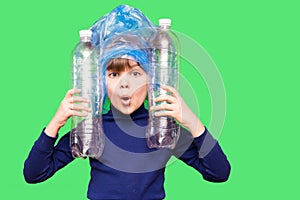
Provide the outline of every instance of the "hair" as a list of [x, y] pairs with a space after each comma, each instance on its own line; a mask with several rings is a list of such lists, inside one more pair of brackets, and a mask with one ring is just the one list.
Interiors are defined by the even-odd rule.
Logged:
[[[110, 60], [109, 60], [107, 64], [107, 68], [105, 69], [114, 71], [119, 72], [121, 72], [127, 69], [131, 69], [133, 67], [137, 65], [130, 65], [130, 60], [126, 58], [114, 58]], [[138, 66], [140, 66], [139, 62], [138, 64], [137, 62]]]

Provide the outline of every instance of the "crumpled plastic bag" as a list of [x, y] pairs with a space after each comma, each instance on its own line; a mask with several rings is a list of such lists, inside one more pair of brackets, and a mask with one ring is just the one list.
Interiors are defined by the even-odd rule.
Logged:
[[152, 37], [156, 32], [157, 28], [142, 12], [135, 8], [133, 8], [127, 5], [120, 5], [113, 10], [109, 13], [105, 15], [95, 22], [90, 29], [92, 32], [92, 41], [93, 45], [100, 49], [100, 65], [105, 73], [106, 64], [110, 59], [115, 58], [122, 57], [127, 58], [131, 58], [140, 63], [141, 66], [148, 72], [149, 59], [149, 55], [150, 41]]

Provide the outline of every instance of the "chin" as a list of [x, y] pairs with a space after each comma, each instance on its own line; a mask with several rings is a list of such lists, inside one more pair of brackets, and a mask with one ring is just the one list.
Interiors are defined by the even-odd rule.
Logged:
[[129, 115], [134, 112], [137, 108], [136, 109], [132, 107], [128, 106], [129, 107], [125, 107], [122, 105], [114, 105], [113, 103], [113, 105], [117, 110], [123, 114], [128, 115]]
[[134, 110], [128, 109], [123, 109], [119, 110], [119, 111], [124, 114], [129, 115], [134, 112]]

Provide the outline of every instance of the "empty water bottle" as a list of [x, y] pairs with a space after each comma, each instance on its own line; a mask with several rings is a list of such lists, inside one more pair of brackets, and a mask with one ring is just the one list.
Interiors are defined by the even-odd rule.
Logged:
[[[163, 85], [167, 85], [172, 87], [178, 90], [179, 84], [179, 41], [175, 33], [170, 30], [171, 23], [171, 19], [159, 19], [159, 25], [158, 30], [151, 43], [151, 56], [150, 63], [151, 61], [149, 72], [150, 79], [148, 87], [149, 106], [155, 106], [159, 104], [153, 101], [158, 96], [167, 94], [169, 93], [160, 87]], [[175, 118], [165, 116], [163, 117], [158, 117], [154, 116], [154, 112], [149, 112], [149, 122], [147, 134], [147, 143], [150, 148], [174, 148], [178, 140], [180, 132], [179, 126], [174, 119]], [[168, 103], [166, 102], [159, 102], [162, 103]]]
[[102, 106], [101, 102], [103, 101], [103, 84], [101, 80], [102, 79], [100, 71], [100, 67], [98, 67], [99, 57], [99, 47], [93, 47], [91, 40], [92, 32], [89, 30], [80, 30], [80, 41], [75, 48], [73, 53], [72, 78], [72, 88], [81, 89], [81, 96], [86, 98], [91, 102], [85, 104], [93, 111], [85, 117], [73, 116], [71, 123], [71, 149], [73, 157], [87, 158], [85, 157], [99, 158], [103, 151], [104, 145], [101, 115], [102, 113]]

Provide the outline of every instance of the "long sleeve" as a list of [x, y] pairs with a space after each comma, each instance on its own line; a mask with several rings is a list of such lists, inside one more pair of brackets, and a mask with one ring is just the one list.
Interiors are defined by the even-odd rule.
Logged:
[[181, 129], [182, 131], [178, 144], [175, 150], [174, 155], [184, 162], [190, 166], [194, 168], [201, 173], [204, 179], [211, 182], [223, 182], [227, 181], [230, 173], [231, 167], [228, 161], [226, 156], [222, 150], [218, 142], [212, 136], [206, 128], [203, 134], [196, 138], [192, 138], [191, 134], [185, 129]]
[[58, 144], [54, 147], [55, 141], [56, 143], [57, 138], [52, 138], [45, 134], [43, 129], [41, 134], [34, 144], [26, 160], [25, 160], [23, 172], [26, 182], [31, 183], [36, 183], [44, 181], [51, 177], [57, 171], [69, 163], [73, 160], [70, 149], [69, 140], [69, 133], [65, 135], [59, 140]]

